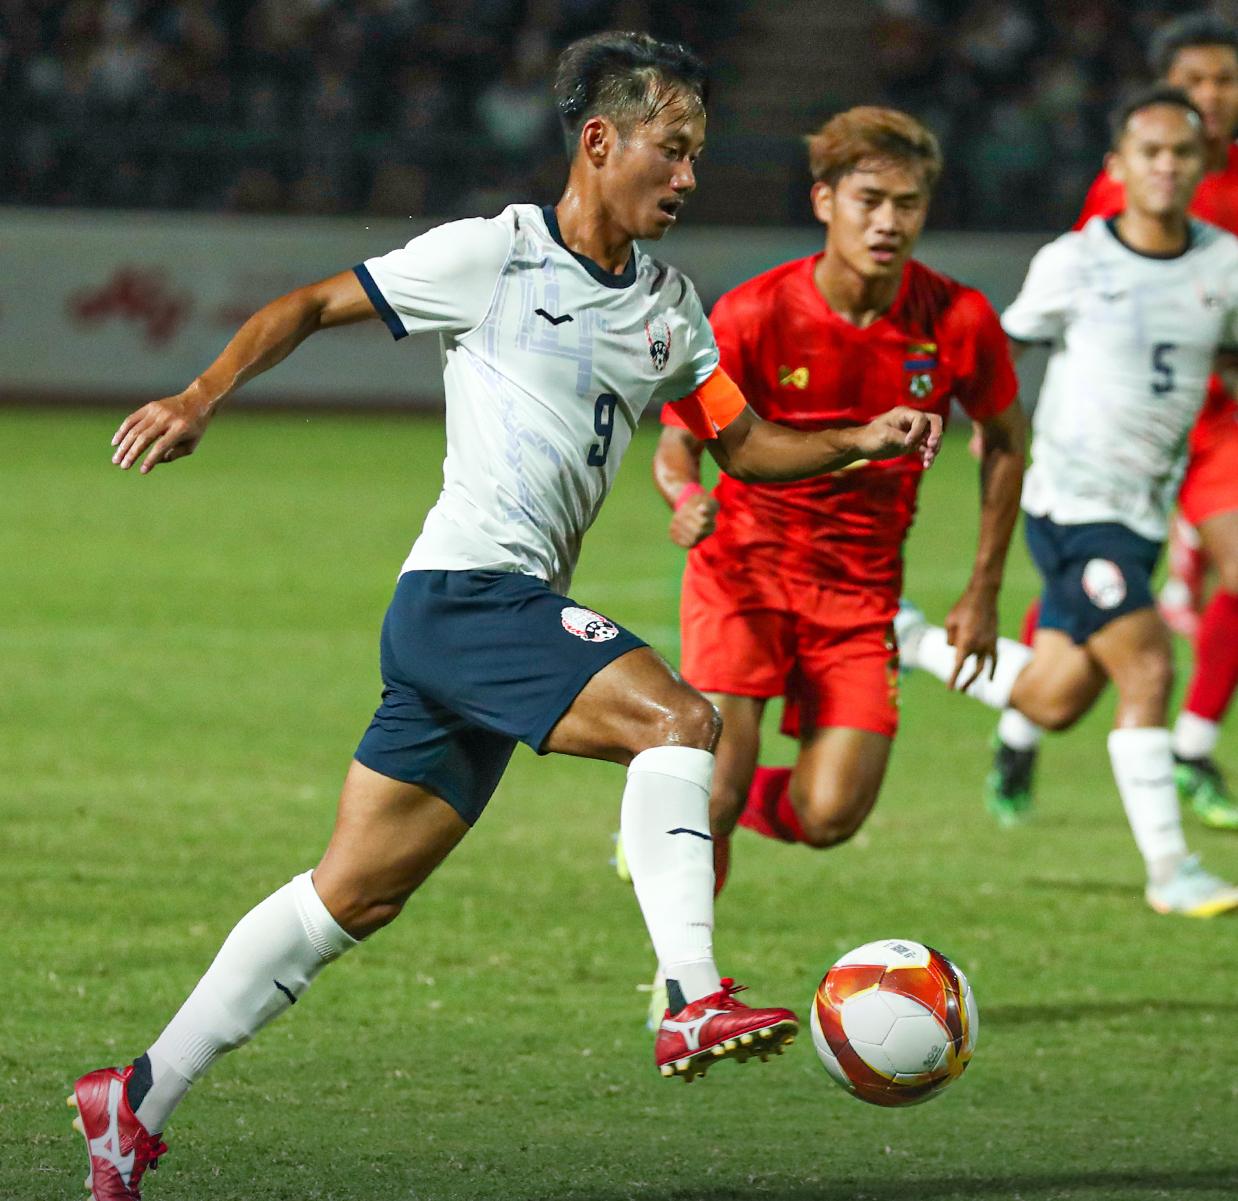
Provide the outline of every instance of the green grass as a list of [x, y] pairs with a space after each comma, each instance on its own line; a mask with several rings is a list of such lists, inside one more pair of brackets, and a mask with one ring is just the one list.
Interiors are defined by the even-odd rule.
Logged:
[[[769, 1066], [723, 1066], [691, 1088], [656, 1077], [641, 1020], [650, 958], [635, 903], [605, 866], [624, 776], [612, 766], [518, 754], [488, 814], [397, 923], [322, 976], [303, 1005], [214, 1069], [170, 1123], [171, 1154], [147, 1187], [150, 1201], [294, 1199], [578, 1201], [861, 1201], [1231, 1199], [1238, 1195], [1235, 923], [1158, 919], [1140, 903], [1141, 871], [1109, 773], [1104, 741], [1109, 705], [1044, 749], [1038, 821], [1026, 830], [998, 831], [978, 802], [991, 718], [977, 706], [915, 676], [905, 686], [905, 718], [881, 804], [855, 841], [825, 854], [737, 837], [733, 881], [719, 907], [717, 945], [723, 969], [752, 984], [755, 1000], [804, 1006], [822, 970], [844, 949], [879, 936], [923, 938], [954, 956], [973, 978], [982, 1018], [978, 1053], [965, 1078], [930, 1106], [885, 1112], [850, 1100], [827, 1080], [805, 1039]], [[143, 479], [109, 468], [107, 443], [118, 414], [0, 411], [0, 1075], [0, 1199], [76, 1197], [85, 1159], [62, 1104], [77, 1073], [139, 1053], [186, 994], [233, 923], [250, 905], [315, 860], [329, 832], [341, 773], [377, 699], [377, 629], [398, 565], [439, 485], [442, 438], [437, 421], [234, 415], [210, 432], [197, 457]], [[665, 515], [647, 480], [653, 439], [644, 433], [586, 551], [574, 593], [674, 653], [678, 552], [664, 540]], [[966, 579], [977, 511], [973, 465], [955, 436], [927, 482], [910, 550], [909, 591], [939, 619]], [[1201, 830], [1187, 817], [1190, 839], [1216, 871], [1238, 876], [1238, 839]], [[1010, 630], [1035, 583], [1020, 544], [1013, 554], [1003, 612]], [[790, 760], [791, 745], [771, 737], [767, 757]]]

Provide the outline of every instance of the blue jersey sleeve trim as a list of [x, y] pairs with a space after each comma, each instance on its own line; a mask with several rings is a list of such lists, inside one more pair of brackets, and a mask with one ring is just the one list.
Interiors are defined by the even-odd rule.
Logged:
[[377, 313], [385, 323], [396, 340], [406, 337], [408, 333], [400, 318], [381, 291], [364, 263], [354, 267], [354, 272]]

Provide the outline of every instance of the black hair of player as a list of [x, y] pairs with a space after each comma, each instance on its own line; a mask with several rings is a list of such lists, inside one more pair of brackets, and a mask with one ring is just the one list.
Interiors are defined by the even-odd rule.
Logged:
[[610, 31], [584, 37], [569, 44], [558, 57], [554, 87], [555, 100], [569, 159], [574, 157], [582, 127], [589, 118], [602, 115], [613, 122], [625, 138], [636, 125], [653, 121], [670, 104], [686, 96], [703, 112], [709, 100], [709, 78], [704, 62], [683, 44], [660, 41], [645, 33]]
[[1160, 27], [1150, 40], [1148, 52], [1149, 65], [1157, 78], [1162, 78], [1169, 73], [1179, 52], [1186, 48], [1221, 46], [1230, 48], [1238, 59], [1238, 27], [1213, 13], [1198, 12], [1183, 16]]
[[1137, 113], [1149, 108], [1164, 105], [1179, 107], [1191, 114], [1195, 128], [1202, 138], [1205, 121], [1200, 111], [1183, 90], [1164, 84], [1157, 84], [1142, 89], [1132, 94], [1121, 107], [1112, 114], [1110, 123], [1111, 145], [1116, 149], [1125, 133], [1132, 117]]

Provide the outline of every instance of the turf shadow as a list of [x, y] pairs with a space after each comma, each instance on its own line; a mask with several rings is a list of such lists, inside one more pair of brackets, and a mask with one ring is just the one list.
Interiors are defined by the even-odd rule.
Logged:
[[[1028, 1024], [1060, 1024], [1141, 1014], [1156, 1013], [1162, 1019], [1167, 1012], [1165, 999], [1141, 999], [1045, 1004], [997, 1004], [985, 1006], [982, 1013], [982, 1028], [1017, 1026]], [[1199, 1014], [1238, 1014], [1238, 1000], [1209, 1001], [1203, 1000], [1175, 1000], [1168, 1012], [1174, 1015], [1186, 1013]]]

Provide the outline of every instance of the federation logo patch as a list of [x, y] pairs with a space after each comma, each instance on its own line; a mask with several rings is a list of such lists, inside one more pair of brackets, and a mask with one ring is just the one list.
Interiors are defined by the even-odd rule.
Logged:
[[932, 376], [926, 372], [914, 374], [910, 377], [908, 386], [910, 394], [917, 399], [923, 399], [929, 396], [933, 390], [933, 383]]
[[671, 347], [671, 331], [668, 323], [663, 317], [657, 316], [646, 322], [645, 329], [647, 337], [650, 357], [656, 369], [660, 372], [664, 369], [668, 361]]
[[608, 619], [593, 611], [583, 608], [568, 606], [561, 611], [561, 624], [566, 631], [588, 642], [601, 642], [610, 640], [616, 637], [619, 631], [617, 626]]
[[1096, 558], [1089, 561], [1085, 566], [1082, 577], [1082, 585], [1087, 596], [1096, 607], [1103, 610], [1112, 610], [1121, 604], [1127, 596], [1127, 586], [1123, 573], [1117, 564], [1109, 560]]
[[806, 389], [809, 382], [809, 369], [803, 366], [792, 369], [781, 365], [778, 370], [778, 381], [781, 386], [788, 387], [793, 387], [800, 390]]

